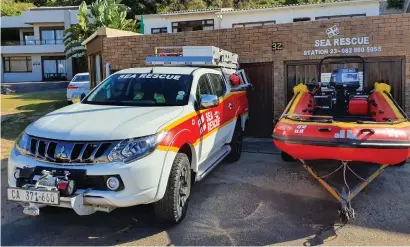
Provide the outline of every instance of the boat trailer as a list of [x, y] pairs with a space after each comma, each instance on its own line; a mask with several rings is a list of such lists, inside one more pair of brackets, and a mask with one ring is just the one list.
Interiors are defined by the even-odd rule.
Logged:
[[351, 201], [372, 181], [389, 165], [372, 164], [361, 162], [349, 161], [324, 160], [319, 162], [318, 160], [312, 161], [300, 160], [304, 168], [330, 192], [332, 196], [336, 198], [341, 204], [339, 212], [339, 216], [343, 224], [345, 224], [355, 218], [355, 212], [351, 205]]

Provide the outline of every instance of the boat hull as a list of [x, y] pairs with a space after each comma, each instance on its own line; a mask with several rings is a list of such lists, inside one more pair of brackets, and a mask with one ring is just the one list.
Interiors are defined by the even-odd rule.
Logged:
[[321, 160], [325, 159], [329, 160], [356, 161], [367, 162], [385, 165], [394, 165], [404, 161], [410, 156], [410, 148], [388, 148], [380, 146], [381, 147], [369, 148], [348, 147], [328, 146], [318, 146], [307, 144], [300, 144], [288, 143], [276, 140], [274, 140], [274, 144], [282, 151], [292, 156], [293, 158], [301, 160]]

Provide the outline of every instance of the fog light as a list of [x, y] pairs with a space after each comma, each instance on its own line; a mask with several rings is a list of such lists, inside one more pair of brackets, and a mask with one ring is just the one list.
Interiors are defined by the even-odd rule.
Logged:
[[19, 179], [20, 175], [20, 169], [16, 169], [14, 172], [14, 177], [15, 179]]
[[114, 177], [109, 177], [106, 182], [107, 186], [110, 190], [117, 190], [119, 188], [120, 184], [120, 182], [118, 178]]

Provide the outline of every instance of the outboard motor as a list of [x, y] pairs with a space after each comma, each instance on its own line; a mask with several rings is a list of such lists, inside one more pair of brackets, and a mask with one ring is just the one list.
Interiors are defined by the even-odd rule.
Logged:
[[350, 97], [352, 95], [356, 94], [356, 90], [360, 88], [360, 82], [358, 69], [354, 68], [346, 68], [342, 69], [336, 69], [332, 72], [329, 85], [335, 89], [336, 99], [336, 106], [337, 110], [345, 112], [347, 109]]

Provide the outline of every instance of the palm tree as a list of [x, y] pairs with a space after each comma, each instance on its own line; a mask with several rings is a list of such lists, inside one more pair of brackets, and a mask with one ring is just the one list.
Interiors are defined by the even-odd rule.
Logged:
[[126, 18], [127, 10], [125, 6], [120, 4], [121, 0], [97, 0], [91, 4], [90, 9], [88, 9], [86, 3], [83, 1], [79, 8], [79, 12], [77, 16], [78, 21], [78, 25], [73, 26], [65, 30], [63, 42], [65, 46], [66, 57], [69, 58], [73, 56], [80, 57], [85, 56], [85, 48], [80, 44], [100, 27], [106, 27], [130, 31], [138, 31], [137, 27], [136, 20], [131, 20]]

